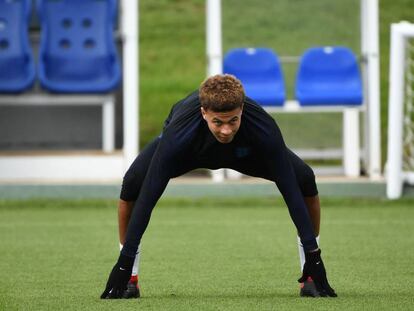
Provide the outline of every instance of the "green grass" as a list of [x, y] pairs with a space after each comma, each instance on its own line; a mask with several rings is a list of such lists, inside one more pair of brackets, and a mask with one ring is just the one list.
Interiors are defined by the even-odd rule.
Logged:
[[[140, 123], [141, 147], [147, 143], [160, 132], [164, 120], [173, 104], [196, 88], [204, 78], [206, 73], [205, 38], [205, 0], [164, 0], [160, 1], [140, 0]], [[340, 44], [348, 46], [359, 52], [359, 0], [338, 1], [326, 0], [314, 0], [310, 1], [300, 0], [246, 0], [241, 2], [236, 0], [223, 0], [223, 50], [242, 45], [264, 45], [272, 47], [281, 55], [298, 55], [310, 46]], [[390, 23], [405, 20], [414, 22], [414, 6], [412, 0], [380, 0], [380, 19], [381, 113], [381, 133], [383, 162], [385, 158], [387, 135], [388, 73], [389, 59]], [[287, 133], [286, 141], [290, 146], [301, 145], [302, 140], [298, 141], [287, 125], [292, 123], [299, 129], [312, 123], [314, 134], [307, 136], [306, 142], [313, 137], [326, 137], [326, 132], [335, 133], [333, 140], [341, 138], [337, 135], [341, 121], [336, 118], [333, 126], [319, 120], [292, 120], [292, 116], [287, 121], [282, 120], [282, 131]], [[288, 84], [288, 93], [292, 95], [293, 79], [297, 65], [285, 65]], [[278, 119], [288, 118], [284, 116]]]
[[90, 201], [26, 200], [14, 201], [0, 201], [0, 272], [0, 310], [271, 310], [407, 310], [413, 308], [414, 271], [412, 267], [414, 242], [414, 200], [389, 201], [369, 199], [323, 199], [321, 246], [331, 283], [340, 296], [336, 299], [299, 299], [296, 280], [299, 275], [295, 230], [280, 199], [211, 199], [163, 199], [155, 210], [149, 227], [144, 237], [141, 272], [142, 299], [129, 301], [101, 301], [98, 297], [105, 284], [107, 276], [117, 256], [116, 202], [104, 200]]

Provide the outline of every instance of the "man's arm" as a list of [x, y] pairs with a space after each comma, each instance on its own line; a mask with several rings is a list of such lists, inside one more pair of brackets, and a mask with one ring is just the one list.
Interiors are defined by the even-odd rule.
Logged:
[[298, 281], [303, 282], [309, 277], [311, 277], [321, 297], [337, 297], [336, 293], [331, 287], [327, 279], [326, 272], [321, 256], [321, 251], [318, 247], [315, 237], [314, 230], [310, 216], [296, 178], [292, 165], [289, 160], [287, 150], [279, 129], [275, 126], [275, 139], [267, 146], [270, 157], [268, 158], [269, 168], [275, 171], [274, 179], [287, 205], [291, 217], [300, 235], [305, 252], [305, 263], [302, 276]]
[[305, 251], [309, 252], [317, 249], [318, 247], [315, 236], [311, 219], [302, 194], [299, 187], [293, 168], [289, 160], [287, 150], [280, 132], [276, 127], [274, 138], [266, 146], [268, 150], [266, 150], [268, 166], [270, 171], [274, 172], [274, 180], [284, 199], [288, 208], [291, 218], [294, 223], [301, 238]]
[[144, 181], [138, 198], [135, 203], [129, 222], [125, 238], [125, 242], [120, 255], [110, 274], [104, 291], [100, 298], [121, 298], [126, 288], [131, 273], [136, 252], [142, 237], [148, 225], [153, 208], [165, 189], [170, 179], [173, 161], [173, 150], [169, 150], [168, 146], [162, 139], [154, 155]]

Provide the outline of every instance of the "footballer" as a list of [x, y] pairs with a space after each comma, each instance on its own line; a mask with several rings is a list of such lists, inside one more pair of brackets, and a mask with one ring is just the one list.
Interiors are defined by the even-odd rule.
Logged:
[[144, 148], [132, 164], [124, 176], [118, 208], [119, 234], [121, 249], [119, 257], [110, 274], [101, 299], [135, 298], [140, 296], [138, 281], [139, 247], [143, 235], [148, 225], [152, 211], [171, 178], [177, 177], [197, 168], [217, 169], [222, 168], [233, 169], [243, 174], [262, 178], [275, 182], [285, 201], [291, 218], [297, 230], [302, 274], [300, 280], [300, 296], [325, 297], [337, 297], [335, 291], [329, 284], [318, 244], [320, 221], [320, 205], [314, 173], [311, 168], [290, 150], [286, 146], [280, 131], [274, 119], [258, 104], [246, 96], [241, 82], [232, 75], [225, 74], [212, 76], [205, 80], [197, 90], [174, 105], [164, 124], [162, 133]]

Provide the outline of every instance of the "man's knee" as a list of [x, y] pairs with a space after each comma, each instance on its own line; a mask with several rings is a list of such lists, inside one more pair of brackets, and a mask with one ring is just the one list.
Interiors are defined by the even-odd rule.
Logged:
[[314, 172], [311, 167], [306, 164], [301, 168], [301, 169], [297, 177], [299, 182], [300, 187], [302, 194], [306, 197], [315, 196], [319, 193], [318, 192], [316, 184], [316, 180]]
[[123, 181], [121, 189], [120, 199], [126, 201], [136, 201], [138, 197], [139, 191], [139, 185], [140, 183], [139, 178], [130, 168], [126, 173], [123, 178]]

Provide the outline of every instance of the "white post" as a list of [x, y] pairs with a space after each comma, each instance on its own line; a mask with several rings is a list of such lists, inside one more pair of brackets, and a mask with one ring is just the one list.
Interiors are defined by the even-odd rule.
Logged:
[[[360, 0], [360, 31], [361, 35], [360, 39], [361, 49], [361, 71], [363, 87], [363, 104], [365, 108], [368, 102], [367, 98], [368, 94], [368, 85], [369, 83], [367, 73], [368, 75], [368, 64], [367, 57], [368, 51], [367, 44], [368, 38], [367, 13], [367, 0]], [[362, 115], [363, 119], [363, 133], [362, 152], [362, 156], [361, 158], [368, 172], [369, 162], [369, 122], [368, 111], [366, 107]]]
[[361, 0], [365, 2], [362, 6], [362, 14], [364, 14], [362, 26], [367, 28], [361, 32], [366, 36], [364, 39], [365, 43], [362, 45], [365, 50], [364, 56], [366, 57], [367, 65], [367, 94], [364, 95], [367, 97], [367, 121], [368, 131], [367, 135], [368, 143], [368, 173], [371, 179], [378, 179], [381, 175], [381, 147], [380, 124], [380, 83], [379, 60], [379, 51], [378, 0]]
[[123, 144], [124, 160], [125, 170], [130, 165], [138, 153], [139, 139], [138, 133], [139, 127], [139, 66], [138, 61], [139, 57], [138, 40], [138, 16], [139, 0], [121, 0], [121, 6], [122, 12], [121, 16], [122, 20], [121, 26], [123, 38], [123, 133]]
[[206, 19], [207, 23], [207, 56], [208, 62], [207, 75], [209, 76], [222, 73], [222, 43], [221, 20], [221, 0], [207, 0], [207, 15]]
[[[221, 0], [207, 0], [206, 5], [206, 10], [207, 14], [206, 19], [207, 24], [206, 27], [206, 34], [207, 40], [206, 44], [207, 52], [207, 75], [210, 76], [222, 73], [222, 44], [221, 21]], [[224, 181], [225, 175], [224, 169], [220, 169], [218, 170], [212, 171], [212, 177], [214, 182], [220, 182]]]
[[343, 149], [344, 155], [343, 160], [344, 172], [345, 176], [350, 177], [358, 177], [360, 174], [360, 161], [359, 124], [359, 110], [356, 108], [346, 108], [343, 113]]
[[404, 77], [404, 62], [405, 58], [404, 31], [410, 27], [414, 37], [414, 26], [410, 26], [405, 23], [391, 24], [390, 72], [389, 75], [389, 113], [388, 142], [388, 147], [387, 156], [388, 160], [387, 167], [387, 197], [390, 199], [396, 199], [400, 197], [402, 193], [403, 178], [402, 173], [402, 157], [403, 121]]
[[361, 51], [363, 56], [365, 56], [367, 52], [368, 48], [367, 49], [368, 33], [368, 20], [367, 15], [368, 17], [367, 6], [367, 0], [361, 0], [360, 5], [360, 24], [361, 30], [360, 28], [361, 34]]

